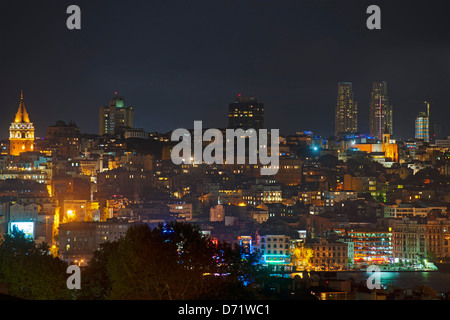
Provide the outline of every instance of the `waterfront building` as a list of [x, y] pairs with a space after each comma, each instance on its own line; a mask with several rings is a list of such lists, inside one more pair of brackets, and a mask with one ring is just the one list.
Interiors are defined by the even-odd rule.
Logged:
[[347, 255], [348, 265], [351, 266], [354, 264], [354, 244], [352, 238], [345, 236], [341, 237], [336, 241], [344, 243], [347, 245]]
[[438, 262], [450, 258], [450, 219], [442, 215], [433, 212], [424, 217], [410, 217], [398, 219], [392, 221], [393, 244], [393, 253], [394, 263], [400, 263], [404, 265], [429, 266], [428, 262]]
[[436, 215], [430, 215], [427, 221], [426, 227], [427, 241], [427, 250], [430, 254], [430, 258], [435, 261], [443, 260], [450, 258], [450, 219], [446, 217], [436, 217]]
[[304, 239], [293, 239], [290, 243], [290, 249], [291, 263], [293, 267], [293, 270], [297, 271], [312, 270], [312, 264], [311, 259], [314, 255], [313, 249], [305, 245]]
[[266, 264], [290, 264], [290, 237], [285, 235], [260, 235], [258, 243], [256, 249], [258, 249], [261, 257], [261, 263]]
[[362, 229], [358, 230], [352, 230], [347, 233], [352, 238], [354, 245], [354, 258], [355, 264], [388, 264], [393, 262], [392, 232], [387, 230], [367, 230]]
[[393, 247], [393, 262], [405, 265], [410, 265], [417, 266], [426, 264], [427, 256], [426, 238], [427, 232], [426, 224], [424, 219], [417, 219], [404, 218], [400, 219], [396, 219], [393, 223], [392, 227]]
[[311, 258], [311, 265], [314, 270], [322, 270], [326, 271], [337, 270], [345, 270], [348, 265], [348, 251], [347, 244], [343, 242], [335, 242], [329, 241], [324, 238], [319, 239], [321, 240], [309, 243], [305, 246], [313, 250], [313, 255]]

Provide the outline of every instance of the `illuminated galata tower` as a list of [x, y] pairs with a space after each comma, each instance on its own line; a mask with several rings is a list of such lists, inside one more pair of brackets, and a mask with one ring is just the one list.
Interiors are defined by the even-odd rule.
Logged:
[[14, 122], [11, 123], [10, 130], [10, 155], [16, 156], [20, 155], [20, 153], [32, 151], [34, 150], [34, 128], [33, 123], [30, 122], [29, 116], [25, 108], [25, 105], [23, 99], [23, 92], [21, 92], [21, 96], [18, 110], [15, 117]]

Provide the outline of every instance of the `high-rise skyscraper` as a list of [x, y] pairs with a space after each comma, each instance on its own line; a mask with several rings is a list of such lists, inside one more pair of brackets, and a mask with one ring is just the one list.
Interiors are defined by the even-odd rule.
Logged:
[[427, 112], [419, 112], [419, 113], [415, 120], [415, 138], [419, 140], [423, 140], [425, 142], [429, 142], [430, 140], [430, 130], [429, 107], [429, 102], [425, 102], [427, 106]]
[[429, 119], [425, 112], [420, 112], [418, 116], [416, 117], [415, 122], [415, 138], [419, 140], [423, 140], [425, 142], [429, 142]]
[[115, 96], [110, 100], [109, 106], [103, 106], [99, 108], [99, 135], [112, 134], [116, 134], [120, 133], [120, 129], [127, 128], [134, 128], [134, 108], [131, 106], [125, 106], [123, 97], [119, 96], [117, 92], [115, 92]]
[[386, 127], [388, 131], [393, 136], [393, 112], [392, 107], [389, 103], [387, 92], [387, 82], [383, 81], [374, 81], [373, 83], [370, 102], [369, 111], [369, 124], [370, 134], [378, 139], [382, 139], [383, 133]]
[[242, 128], [243, 130], [252, 129], [258, 130], [264, 128], [264, 108], [263, 104], [258, 102], [256, 97], [245, 97], [238, 95], [233, 103], [229, 103], [228, 114], [228, 128], [233, 129]]
[[21, 93], [21, 99], [20, 97], [19, 107], [14, 120], [10, 127], [10, 155], [17, 156], [24, 152], [34, 151], [34, 128], [33, 123], [30, 122], [29, 116], [25, 108], [25, 105], [23, 99], [23, 93]]
[[335, 135], [342, 133], [354, 133], [358, 131], [358, 114], [357, 103], [354, 99], [354, 95], [352, 89], [352, 83], [348, 82], [338, 82], [338, 89], [337, 102], [335, 110]]

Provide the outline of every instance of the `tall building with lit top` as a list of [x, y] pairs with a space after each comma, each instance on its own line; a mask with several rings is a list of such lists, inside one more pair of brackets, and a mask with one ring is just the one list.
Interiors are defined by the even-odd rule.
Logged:
[[112, 135], [120, 133], [121, 129], [128, 128], [134, 128], [134, 108], [131, 106], [126, 106], [124, 102], [124, 97], [121, 96], [120, 97], [116, 91], [114, 97], [110, 101], [108, 106], [101, 106], [99, 109], [99, 135]]
[[429, 119], [425, 112], [420, 112], [418, 116], [416, 117], [415, 122], [415, 139], [421, 140], [425, 142], [429, 142]]
[[18, 110], [15, 116], [14, 122], [11, 123], [10, 130], [10, 155], [17, 156], [24, 152], [34, 151], [34, 128], [33, 123], [30, 122], [29, 116], [26, 110], [25, 105], [23, 99], [23, 94], [21, 91], [21, 96]]
[[416, 118], [415, 121], [415, 139], [421, 140], [425, 142], [429, 142], [430, 140], [429, 127], [430, 122], [429, 121], [429, 104], [427, 101], [427, 112], [420, 112]]
[[252, 129], [258, 130], [264, 128], [264, 107], [262, 103], [259, 103], [256, 97], [246, 97], [240, 95], [233, 101], [235, 102], [229, 104], [228, 115], [228, 128], [235, 129], [242, 128], [243, 130]]
[[354, 133], [358, 131], [358, 114], [357, 103], [354, 99], [354, 95], [352, 89], [352, 83], [348, 82], [339, 82], [338, 85], [338, 91], [337, 102], [335, 110], [335, 135], [338, 135], [340, 133]]
[[386, 127], [390, 135], [393, 135], [393, 112], [392, 105], [390, 105], [387, 93], [387, 82], [383, 81], [373, 81], [369, 110], [369, 124], [370, 134], [375, 137], [381, 140]]

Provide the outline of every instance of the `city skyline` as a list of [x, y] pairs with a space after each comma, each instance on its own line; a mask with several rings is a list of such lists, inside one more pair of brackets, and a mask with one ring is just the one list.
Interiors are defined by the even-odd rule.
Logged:
[[[2, 52], [4, 82], [0, 89], [6, 114], [0, 125], [5, 127], [16, 108], [19, 91], [24, 90], [29, 111], [39, 125], [36, 129], [37, 136], [43, 136], [46, 127], [58, 120], [75, 121], [83, 132], [97, 132], [98, 118], [89, 112], [99, 107], [116, 91], [128, 98], [128, 103], [136, 107], [136, 127], [151, 131], [165, 132], [189, 125], [195, 119], [202, 120], [208, 127], [226, 127], [227, 104], [238, 94], [258, 97], [264, 103], [268, 128], [279, 128], [282, 134], [303, 130], [311, 130], [322, 136], [332, 136], [337, 82], [352, 81], [355, 96], [359, 103], [361, 132], [369, 132], [368, 109], [372, 81], [382, 79], [389, 83], [389, 98], [395, 109], [395, 139], [414, 137], [414, 120], [423, 100], [430, 99], [433, 109], [432, 119], [444, 119], [447, 115], [449, 79], [446, 75], [448, 48], [445, 38], [449, 27], [443, 23], [445, 12], [443, 3], [434, 1], [423, 7], [416, 2], [379, 2], [383, 21], [381, 30], [368, 30], [365, 24], [367, 3], [352, 1], [344, 3], [322, 2], [290, 2], [270, 3], [247, 1], [213, 5], [200, 1], [193, 4], [145, 4], [125, 5], [118, 2], [79, 2], [82, 12], [82, 30], [70, 31], [65, 26], [65, 4], [30, 4], [19, 1], [3, 10], [2, 30], [11, 30], [3, 34], [2, 41], [7, 51]], [[448, 128], [442, 127], [442, 136], [449, 135]], [[116, 24], [117, 11], [124, 23]], [[4, 131], [0, 136], [6, 140], [8, 132]]]
[[[73, 301], [166, 300], [171, 304], [162, 306], [167, 316], [262, 315], [281, 318], [283, 312], [298, 313], [299, 301], [332, 300], [450, 300], [450, 127], [444, 120], [450, 117], [450, 29], [447, 16], [450, 5], [442, 1], [311, 0], [133, 1], [102, 0], [69, 2], [15, 0], [0, 9], [0, 90], [2, 108], [0, 144], [0, 300], [69, 300]], [[330, 308], [334, 317], [343, 311]]]
[[[380, 131], [373, 134], [372, 130], [360, 130], [358, 125], [368, 123], [370, 127], [373, 120], [370, 114], [375, 108], [369, 103], [369, 118], [367, 122], [360, 118], [360, 111], [358, 108], [358, 102], [354, 95], [351, 82], [338, 82], [338, 101], [334, 111], [334, 134], [324, 135], [314, 130], [302, 130], [305, 128], [300, 128], [296, 132], [308, 131], [325, 138], [336, 137], [343, 133], [353, 133], [368, 134], [380, 140], [383, 132], [387, 129], [393, 136], [393, 107], [388, 101], [388, 96], [386, 95], [386, 102], [390, 119], [387, 126], [384, 120], [380, 126]], [[139, 128], [134, 125], [134, 107], [125, 105], [124, 102], [125, 98], [116, 91], [115, 91], [109, 101], [109, 106], [99, 106], [97, 112], [98, 116], [97, 121], [97, 128], [92, 131], [82, 131], [82, 133], [103, 135], [106, 134], [115, 134], [114, 130], [114, 126], [132, 129], [137, 129], [150, 132], [168, 133], [176, 129], [164, 131], [151, 130], [151, 128]], [[260, 121], [263, 125], [255, 125], [254, 128], [259, 129], [264, 128], [264, 103], [258, 102], [259, 97], [248, 97], [238, 94], [232, 103], [227, 105], [228, 113], [226, 116], [228, 123], [223, 128], [235, 128], [243, 127], [245, 130], [253, 127], [248, 124], [240, 123], [242, 127], [233, 122], [232, 113], [236, 105], [242, 109], [239, 113], [244, 113], [243, 106], [248, 105], [247, 107], [253, 108], [250, 104], [254, 104], [262, 109], [262, 115], [256, 115], [258, 120], [249, 123], [254, 124]], [[67, 121], [74, 124], [78, 123], [72, 119], [69, 120], [60, 118], [56, 116], [55, 120], [47, 126], [36, 131], [41, 131], [41, 136], [36, 135], [37, 138], [45, 138], [45, 133], [48, 127], [59, 121]], [[406, 140], [417, 139], [417, 117], [414, 118], [412, 135], [399, 140]], [[23, 90], [21, 90], [19, 103], [19, 112], [23, 103]], [[337, 130], [338, 126], [343, 127], [353, 128], [354, 130], [341, 131]], [[108, 120], [109, 115], [116, 113], [118, 120]], [[372, 100], [379, 95], [378, 90], [375, 94], [373, 89], [371, 93]], [[386, 81], [374, 81], [373, 86], [382, 83], [386, 86]], [[285, 136], [295, 134], [295, 132], [285, 132]], [[429, 108], [430, 101], [423, 101]], [[352, 119], [348, 120], [347, 114], [351, 114]], [[444, 138], [448, 137], [441, 134], [438, 138]], [[428, 114], [427, 119], [431, 119]], [[379, 123], [375, 124], [378, 128]], [[8, 138], [0, 138], [5, 140]]]

